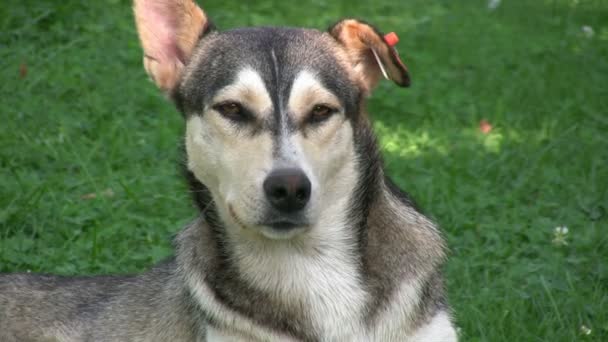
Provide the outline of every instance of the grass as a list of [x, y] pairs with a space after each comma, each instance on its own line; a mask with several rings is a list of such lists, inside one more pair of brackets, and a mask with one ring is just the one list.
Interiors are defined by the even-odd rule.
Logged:
[[[371, 3], [344, 1], [308, 1], [297, 4], [275, 0], [251, 2], [208, 0], [203, 5], [220, 28], [250, 25], [285, 25], [323, 28], [342, 16], [362, 17], [387, 31], [396, 30], [401, 38], [399, 48], [413, 74], [413, 88], [403, 91], [384, 81], [369, 104], [391, 175], [441, 224], [452, 250], [446, 269], [449, 294], [464, 341], [608, 341], [608, 50], [608, 2], [599, 0], [503, 1], [495, 11], [488, 10], [484, 1], [411, 0], [406, 2], [381, 0]], [[61, 1], [28, 2], [5, 0], [0, 8], [0, 207], [0, 272], [25, 271], [76, 274], [139, 272], [171, 254], [170, 238], [196, 214], [178, 170], [183, 124], [179, 115], [146, 79], [128, 1]], [[479, 130], [480, 120], [487, 120], [494, 128], [486, 135]], [[555, 237], [554, 228], [567, 225], [569, 234]], [[582, 26], [592, 27], [594, 36], [585, 36]]]

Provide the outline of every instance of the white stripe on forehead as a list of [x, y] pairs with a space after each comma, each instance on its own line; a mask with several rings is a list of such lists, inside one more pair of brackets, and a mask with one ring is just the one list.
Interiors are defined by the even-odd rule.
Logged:
[[270, 95], [259, 73], [250, 67], [247, 67], [238, 72], [234, 80], [234, 82], [219, 90], [213, 99], [213, 104], [225, 101], [233, 101], [241, 103], [249, 109], [253, 111], [258, 116], [264, 116], [269, 114], [273, 106]]
[[[320, 104], [332, 106], [339, 110], [342, 110], [340, 102], [336, 96], [328, 89], [323, 84], [311, 71], [305, 70], [301, 70], [296, 76], [293, 81], [288, 100], [287, 111], [296, 125], [307, 117], [314, 106]], [[287, 120], [281, 120], [280, 132], [277, 140], [275, 140], [278, 162], [288, 165], [296, 165], [302, 168], [310, 175], [310, 170], [305, 159], [302, 149], [293, 137], [298, 131], [292, 132], [288, 126]]]
[[339, 99], [328, 89], [323, 84], [314, 74], [306, 70], [302, 70], [294, 79], [289, 97], [288, 107], [289, 111], [294, 117], [298, 121], [307, 115], [312, 108], [318, 104], [330, 105], [338, 109], [341, 107]]

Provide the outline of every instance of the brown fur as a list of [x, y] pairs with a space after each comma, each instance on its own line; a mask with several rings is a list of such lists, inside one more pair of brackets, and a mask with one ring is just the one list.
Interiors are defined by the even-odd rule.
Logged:
[[[375, 302], [370, 305], [370, 322], [374, 322], [374, 318], [378, 314], [377, 309], [383, 307], [390, 301], [395, 289], [388, 285], [397, 285], [404, 279], [423, 278], [423, 283], [429, 280], [435, 271], [443, 262], [445, 258], [445, 247], [439, 231], [429, 219], [415, 211], [406, 211], [398, 204], [399, 199], [387, 189], [384, 196], [379, 196], [370, 209], [367, 219], [368, 229], [366, 233], [367, 244], [364, 249], [364, 272], [369, 276], [370, 292], [374, 293], [373, 297]], [[396, 239], [400, 243], [393, 243]], [[385, 272], [388, 268], [392, 272]]]

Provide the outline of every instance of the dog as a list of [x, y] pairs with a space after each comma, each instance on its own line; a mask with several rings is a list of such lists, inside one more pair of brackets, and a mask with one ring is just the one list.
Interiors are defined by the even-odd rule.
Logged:
[[378, 145], [365, 108], [366, 99], [383, 76], [404, 87], [410, 84], [409, 74], [394, 48], [395, 36], [385, 37], [371, 25], [355, 19], [342, 19], [324, 32], [311, 29], [289, 28], [244, 28], [218, 32], [205, 13], [193, 0], [135, 0], [133, 8], [147, 73], [164, 94], [173, 101], [185, 119], [185, 173], [201, 215], [176, 236], [174, 257], [139, 275], [75, 277], [28, 274], [7, 274], [0, 276], [0, 341], [457, 341], [457, 337], [440, 272], [446, 258], [446, 247], [438, 229], [385, 174]]

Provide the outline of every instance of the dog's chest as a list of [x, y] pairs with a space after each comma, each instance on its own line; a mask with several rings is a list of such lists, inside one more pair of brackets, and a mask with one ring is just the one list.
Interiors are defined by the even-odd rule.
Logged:
[[[362, 277], [355, 250], [332, 241], [332, 248], [318, 249], [316, 253], [294, 253], [293, 246], [274, 250], [255, 248], [256, 250], [235, 248], [232, 260], [238, 274], [237, 283], [221, 282], [215, 288], [205, 281], [206, 277], [194, 270], [187, 279], [192, 292], [214, 324], [207, 331], [207, 341], [386, 341], [406, 338], [417, 332], [415, 313], [421, 299], [421, 279], [414, 277], [404, 278], [389, 296], [388, 301], [376, 310], [377, 314], [369, 316], [369, 305], [375, 302], [371, 293], [367, 291], [370, 279]], [[216, 296], [221, 287], [229, 287], [233, 290]]]
[[[440, 311], [428, 322], [421, 326], [413, 325], [412, 314], [420, 299], [420, 284], [415, 281], [402, 283], [400, 288], [393, 295], [391, 303], [386, 305], [372, 322], [364, 321], [369, 295], [363, 291], [357, 282], [349, 282], [350, 275], [335, 272], [330, 268], [314, 269], [317, 273], [313, 279], [305, 280], [300, 276], [309, 275], [308, 271], [296, 267], [285, 274], [284, 281], [292, 281], [299, 279], [303, 283], [290, 289], [281, 289], [284, 295], [292, 295], [291, 301], [297, 301], [302, 307], [302, 316], [310, 318], [308, 329], [315, 332], [310, 335], [310, 340], [319, 341], [358, 342], [381, 341], [455, 341], [453, 329], [445, 311]], [[301, 342], [309, 339], [294, 338], [277, 332], [274, 328], [250, 322], [231, 327], [233, 329], [221, 330], [211, 327], [207, 330], [207, 342], [225, 341], [241, 342], [250, 341], [286, 341]], [[317, 276], [323, 273], [323, 277]]]
[[304, 254], [296, 254], [291, 251], [275, 251], [274, 255], [269, 255], [259, 258], [254, 257], [246, 263], [248, 269], [240, 269], [246, 279], [259, 288], [268, 293], [274, 293], [276, 302], [282, 303], [298, 317], [302, 318], [302, 322], [310, 328], [320, 340], [331, 340], [342, 339], [346, 336], [355, 336], [361, 331], [362, 323], [362, 312], [368, 300], [368, 295], [364, 288], [360, 276], [360, 272], [350, 253], [336, 249], [310, 255]]

